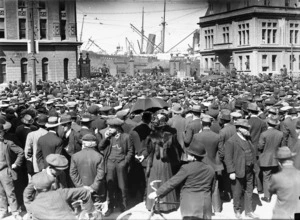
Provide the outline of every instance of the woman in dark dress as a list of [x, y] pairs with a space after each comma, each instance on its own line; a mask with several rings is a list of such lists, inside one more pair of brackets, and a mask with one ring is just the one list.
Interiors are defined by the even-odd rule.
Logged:
[[[148, 161], [147, 168], [146, 172], [148, 177], [147, 191], [147, 195], [154, 190], [150, 187], [150, 183], [155, 180], [160, 180], [160, 185], [164, 183], [173, 176], [171, 163], [170, 156], [172, 153], [172, 145], [173, 135], [176, 134], [176, 129], [172, 128], [166, 124], [167, 120], [168, 120], [167, 116], [163, 114], [164, 115], [158, 115], [159, 119], [154, 122], [154, 130], [149, 136], [146, 140], [147, 147], [150, 154]], [[175, 203], [175, 204], [160, 204], [159, 207], [160, 211], [165, 212], [173, 211], [179, 207], [176, 205], [177, 200], [175, 190], [161, 200], [162, 202]], [[146, 203], [146, 207], [149, 211], [152, 208], [154, 201], [147, 198]]]

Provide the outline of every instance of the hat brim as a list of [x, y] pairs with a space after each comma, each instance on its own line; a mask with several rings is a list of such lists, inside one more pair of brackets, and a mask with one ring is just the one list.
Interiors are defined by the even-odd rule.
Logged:
[[182, 114], [184, 110], [184, 109], [178, 111], [173, 109], [171, 109], [171, 112], [178, 114]]
[[23, 117], [21, 120], [21, 122], [24, 124], [29, 125], [33, 124], [34, 120], [32, 119], [28, 121], [26, 119], [25, 121]]
[[49, 164], [50, 166], [58, 170], [66, 170], [69, 166], [68, 165], [64, 166], [54, 166], [51, 164]]
[[204, 153], [206, 154], [199, 154], [196, 152], [194, 152], [194, 151], [187, 148], [187, 150], [186, 150], [188, 153], [198, 157], [204, 157], [208, 154]]
[[45, 126], [46, 128], [50, 128], [57, 127], [61, 124], [60, 123], [52, 124], [46, 123]]
[[287, 156], [278, 156], [278, 155], [274, 157], [279, 160], [288, 159], [292, 158], [297, 155], [297, 153], [293, 153], [292, 151], [291, 155]]

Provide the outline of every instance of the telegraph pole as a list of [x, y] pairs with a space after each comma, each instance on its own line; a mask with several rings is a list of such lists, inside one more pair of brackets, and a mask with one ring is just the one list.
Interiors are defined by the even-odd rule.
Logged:
[[28, 8], [30, 12], [30, 20], [31, 34], [30, 43], [31, 51], [30, 49], [31, 54], [32, 70], [32, 91], [36, 91], [36, 64], [35, 51], [35, 34], [34, 17], [34, 8], [35, 0], [30, 0], [29, 2], [29, 6]]
[[163, 20], [161, 24], [162, 24], [162, 33], [161, 38], [162, 36], [161, 42], [161, 46], [163, 54], [165, 51], [164, 52], [165, 44], [165, 28], [166, 24], [165, 20], [166, 8], [166, 0], [164, 0], [164, 11]]
[[143, 6], [142, 15], [142, 24], [141, 35], [142, 33], [141, 40], [141, 48], [140, 53], [143, 54], [143, 50], [144, 40], [144, 8]]

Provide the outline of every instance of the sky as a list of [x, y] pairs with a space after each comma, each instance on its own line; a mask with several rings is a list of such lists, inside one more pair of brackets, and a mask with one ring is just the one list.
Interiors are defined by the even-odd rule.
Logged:
[[[164, 6], [164, 0], [77, 0], [77, 28], [79, 41], [82, 32], [82, 49], [88, 49], [98, 53], [101, 50], [94, 45], [86, 44], [90, 38], [102, 49], [109, 54], [115, 53], [117, 46], [123, 47], [123, 50], [126, 51], [126, 38], [131, 42], [136, 52], [139, 52], [138, 41], [141, 41], [141, 37], [131, 29], [130, 24], [134, 25], [139, 30], [141, 30], [142, 24], [142, 11], [144, 6], [144, 29], [146, 38], [150, 34], [156, 34], [156, 44], [161, 43], [161, 34], [162, 26], [160, 25], [162, 21]], [[166, 0], [166, 32], [165, 51], [167, 51], [198, 28], [199, 17], [204, 16], [208, 5], [206, 0]], [[182, 51], [188, 50], [188, 45], [192, 46], [192, 35], [171, 52]], [[146, 48], [146, 43], [144, 43], [144, 51]], [[83, 18], [84, 17], [83, 30], [82, 28]]]

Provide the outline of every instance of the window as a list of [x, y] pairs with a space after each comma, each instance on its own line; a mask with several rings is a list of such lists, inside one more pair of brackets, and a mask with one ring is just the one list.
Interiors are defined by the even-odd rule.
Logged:
[[290, 44], [298, 44], [299, 40], [298, 37], [299, 39], [299, 23], [290, 23]]
[[230, 11], [231, 9], [231, 3], [229, 2], [226, 3], [227, 11]]
[[290, 55], [290, 69], [292, 72], [294, 68], [292, 67], [294, 67], [294, 63], [296, 60], [294, 55], [292, 55], [294, 56]]
[[26, 1], [24, 0], [18, 0], [18, 9], [22, 9], [26, 8]]
[[47, 58], [43, 58], [42, 61], [42, 80], [44, 81], [48, 80], [48, 60]]
[[68, 67], [69, 59], [65, 58], [64, 61], [64, 80], [68, 80]]
[[246, 57], [245, 68], [246, 70], [250, 70], [250, 57], [248, 54]]
[[19, 39], [26, 39], [26, 19], [19, 19]]
[[208, 58], [205, 58], [205, 68], [207, 71], [208, 67]]
[[246, 24], [239, 24], [238, 27], [239, 41], [239, 45], [248, 45], [250, 44], [249, 31], [249, 23], [244, 23]]
[[241, 56], [239, 56], [239, 68], [242, 72], [243, 66], [243, 57]]
[[28, 80], [27, 73], [27, 63], [28, 63], [26, 58], [22, 58], [21, 61], [21, 81], [24, 82]]
[[223, 27], [223, 43], [229, 43], [229, 27]]
[[205, 33], [205, 41], [206, 49], [210, 49], [213, 48], [213, 44], [214, 38], [213, 40], [214, 35], [213, 37], [214, 34], [213, 29], [207, 29], [209, 30], [205, 30], [204, 35]]
[[277, 35], [277, 23], [275, 22], [262, 22], [262, 43], [265, 44], [274, 44], [276, 43]]
[[46, 39], [47, 37], [47, 20], [45, 19], [40, 19], [40, 39]]
[[1, 58], [0, 61], [0, 83], [5, 83], [6, 81], [6, 60], [3, 58]]
[[269, 6], [270, 4], [270, 0], [264, 0], [264, 6]]
[[272, 71], [276, 71], [276, 65], [277, 61], [276, 63], [277, 58], [277, 55], [272, 55]]
[[211, 63], [210, 68], [214, 68], [214, 58], [209, 59], [211, 60], [211, 62], [210, 65]]
[[285, 0], [285, 7], [289, 7], [290, 3], [290, 0]]
[[0, 8], [4, 8], [4, 0], [0, 0]]
[[266, 55], [262, 55], [262, 71], [264, 72], [268, 70], [268, 61], [267, 63], [268, 56]]
[[60, 24], [61, 32], [60, 30], [61, 34], [61, 40], [65, 40], [66, 38], [66, 20], [61, 20]]
[[39, 1], [39, 9], [41, 10], [45, 10], [46, 8], [46, 2], [44, 1]]
[[0, 18], [0, 39], [6, 38], [5, 37], [5, 23], [4, 20], [5, 22], [4, 18]]

